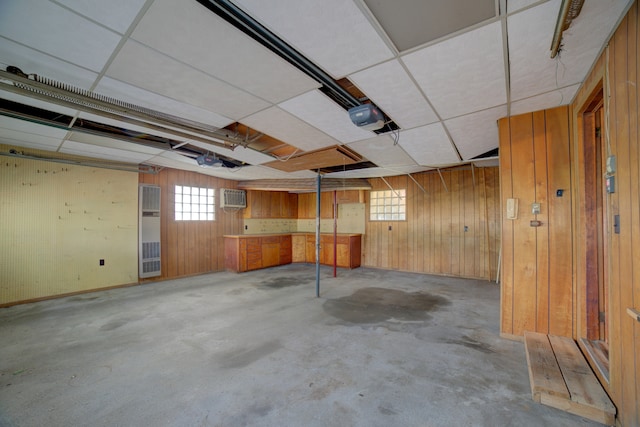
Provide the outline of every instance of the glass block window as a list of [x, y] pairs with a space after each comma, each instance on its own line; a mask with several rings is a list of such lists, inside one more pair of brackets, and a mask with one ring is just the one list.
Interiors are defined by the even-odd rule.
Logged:
[[370, 221], [399, 221], [406, 220], [406, 189], [399, 189], [397, 190], [371, 191], [370, 194]]
[[211, 221], [215, 220], [215, 193], [214, 189], [197, 187], [183, 186], [175, 185], [175, 221], [197, 220], [204, 221]]

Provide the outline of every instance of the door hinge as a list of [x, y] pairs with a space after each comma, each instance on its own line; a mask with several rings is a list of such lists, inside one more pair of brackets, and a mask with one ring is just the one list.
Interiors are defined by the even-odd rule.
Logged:
[[599, 322], [603, 323], [606, 322], [606, 312], [599, 312]]

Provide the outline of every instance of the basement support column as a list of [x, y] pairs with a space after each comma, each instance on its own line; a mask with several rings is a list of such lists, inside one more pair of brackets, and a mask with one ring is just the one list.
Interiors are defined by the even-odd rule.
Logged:
[[320, 224], [320, 220], [321, 212], [320, 208], [321, 196], [321, 176], [318, 170], [317, 180], [316, 209], [316, 297], [320, 297]]

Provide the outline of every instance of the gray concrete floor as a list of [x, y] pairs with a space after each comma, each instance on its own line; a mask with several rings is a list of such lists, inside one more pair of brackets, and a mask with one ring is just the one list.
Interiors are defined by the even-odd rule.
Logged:
[[321, 269], [321, 298], [315, 298], [315, 269], [313, 265], [292, 265], [241, 274], [219, 273], [16, 306], [0, 310], [0, 426], [539, 426], [581, 426], [596, 425], [581, 418], [535, 403], [531, 399], [523, 344], [499, 338], [499, 288], [496, 283], [366, 269], [339, 270], [337, 279], [326, 266]]

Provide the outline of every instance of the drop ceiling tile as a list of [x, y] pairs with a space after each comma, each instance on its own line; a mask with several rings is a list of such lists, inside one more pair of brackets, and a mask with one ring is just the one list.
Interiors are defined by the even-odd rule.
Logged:
[[367, 131], [359, 128], [352, 123], [350, 119], [347, 111], [343, 109], [318, 90], [315, 90], [284, 102], [278, 105], [283, 109], [324, 132], [342, 143], [347, 143], [369, 138], [373, 135], [373, 132]]
[[405, 0], [397, 1], [364, 0], [364, 2], [393, 42], [399, 51], [405, 51], [419, 46], [496, 17], [496, 0], [449, 0], [445, 1], [439, 0]]
[[80, 88], [85, 89], [90, 89], [99, 74], [60, 60], [9, 40], [0, 38], [0, 57], [3, 65], [2, 67], [3, 71], [7, 65], [12, 65], [17, 67], [27, 74], [35, 74]]
[[373, 138], [348, 144], [348, 147], [356, 151], [370, 161], [381, 167], [414, 166], [417, 165], [410, 156], [398, 145], [394, 145], [393, 140], [389, 135], [382, 135]]
[[386, 44], [354, 1], [350, 0], [327, 0], [320, 2], [312, 0], [283, 0], [276, 2], [267, 2], [259, 0], [239, 0], [235, 2], [257, 20], [335, 78], [340, 78], [357, 71], [392, 58], [395, 54]]
[[420, 166], [407, 166], [405, 167], [398, 167], [388, 168], [378, 167], [331, 173], [323, 175], [330, 178], [372, 178], [390, 176], [395, 176], [421, 172], [432, 169], [431, 168]]
[[27, 0], [14, 1], [3, 1], [0, 5], [0, 35], [9, 39], [77, 65], [95, 71], [101, 71], [120, 40], [120, 36], [115, 33], [49, 1]]
[[100, 82], [94, 92], [101, 94], [123, 101], [162, 112], [216, 127], [222, 128], [234, 122], [235, 121], [209, 110], [192, 105], [164, 96], [122, 82], [111, 78], [105, 77]]
[[281, 141], [305, 151], [309, 151], [339, 144], [337, 140], [322, 132], [300, 119], [276, 106], [275, 106], [242, 119], [242, 123], [254, 129], [264, 133]]
[[464, 160], [469, 159], [487, 152], [498, 147], [499, 143], [499, 137], [497, 124], [497, 120], [507, 115], [507, 110], [505, 105], [459, 117], [443, 122], [449, 132], [460, 154]]
[[408, 129], [432, 123], [438, 120], [437, 116], [417, 87], [398, 60], [392, 60], [357, 73], [350, 75], [349, 79], [393, 120], [397, 124], [403, 129]]
[[11, 92], [8, 92], [2, 89], [2, 85], [0, 85], [0, 97], [7, 100], [28, 105], [34, 107], [39, 108], [73, 117], [77, 114], [77, 110], [61, 106], [29, 97]]
[[136, 16], [144, 4], [146, 0], [111, 0], [107, 2], [100, 0], [57, 0], [58, 2], [80, 14], [85, 16], [110, 28], [122, 34], [126, 32]]
[[143, 134], [147, 134], [180, 142], [186, 141], [188, 138], [178, 137], [171, 133], [167, 132], [163, 132], [144, 126], [135, 125], [122, 121], [84, 112], [80, 112], [78, 115], [78, 119], [89, 120], [106, 125], [113, 126], [133, 132], [138, 132]]
[[122, 48], [108, 69], [106, 74], [110, 77], [172, 99], [181, 102], [192, 104], [203, 109], [215, 112], [220, 115], [237, 120], [269, 106], [267, 102], [239, 89], [233, 87], [219, 80], [133, 41], [128, 41]]
[[496, 22], [411, 53], [402, 58], [408, 69], [424, 92], [441, 118], [446, 119], [506, 103], [506, 93], [501, 26], [500, 22]]
[[45, 136], [51, 138], [63, 139], [67, 133], [67, 130], [44, 125], [37, 124], [32, 122], [0, 115], [0, 127], [4, 130], [11, 130], [33, 135]]
[[511, 115], [515, 115], [552, 108], [568, 104], [572, 101], [580, 86], [580, 83], [557, 90], [552, 91], [518, 101], [512, 102], [510, 111]]
[[146, 161], [154, 156], [151, 154], [118, 149], [89, 144], [66, 140], [59, 151], [63, 153], [108, 160], [121, 162], [138, 164]]
[[516, 12], [526, 7], [528, 7], [536, 3], [541, 3], [548, 0], [507, 0], [507, 13], [511, 14]]
[[81, 132], [74, 131], [69, 134], [68, 140], [80, 143], [127, 151], [153, 156], [157, 155], [166, 150], [164, 150], [139, 143], [133, 143], [120, 140]]
[[[318, 83], [195, 1], [185, 2], [178, 2], [171, 0], [156, 0], [136, 27], [131, 37], [163, 53], [206, 73], [268, 101], [275, 103], [285, 100], [318, 87]], [[176, 22], [184, 22], [189, 24], [180, 27], [180, 31], [165, 31], [174, 26]]]
[[33, 123], [0, 115], [0, 143], [5, 144], [54, 151], [59, 147], [68, 131], [48, 126]]
[[432, 166], [456, 163], [460, 161], [441, 123], [433, 124], [400, 132], [399, 144], [418, 165], [425, 166]]
[[196, 146], [202, 149], [206, 150], [253, 165], [257, 165], [275, 160], [274, 158], [249, 148], [237, 147], [234, 150], [228, 149], [199, 141], [191, 141], [190, 145]]
[[627, 0], [586, 1], [580, 14], [564, 33], [562, 43], [563, 47], [559, 55], [555, 59], [550, 58], [550, 47], [561, 0], [553, 0], [508, 17], [509, 46], [511, 67], [511, 100], [515, 101], [579, 83], [583, 80], [627, 5]]

